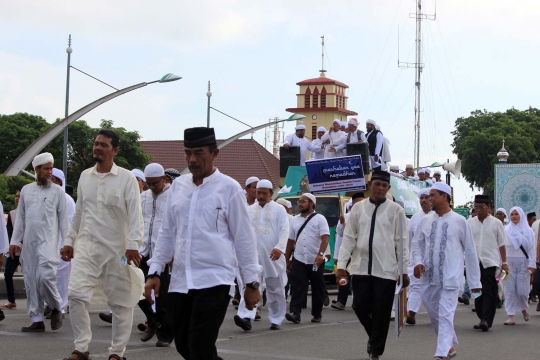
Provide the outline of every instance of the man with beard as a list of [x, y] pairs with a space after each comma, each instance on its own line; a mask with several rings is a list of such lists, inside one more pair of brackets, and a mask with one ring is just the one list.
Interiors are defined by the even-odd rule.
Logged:
[[58, 292], [56, 272], [59, 261], [58, 249], [65, 239], [68, 223], [65, 194], [62, 188], [52, 183], [51, 179], [54, 161], [52, 154], [48, 153], [43, 153], [36, 156], [32, 162], [36, 176], [36, 182], [27, 185], [22, 188], [13, 235], [9, 251], [11, 257], [14, 258], [17, 253], [21, 252], [21, 260], [27, 297], [27, 310], [32, 322], [30, 326], [21, 328], [23, 332], [45, 332], [44, 317], [44, 303], [46, 302], [52, 310], [51, 315], [51, 330], [58, 330], [62, 325], [62, 319], [61, 308], [62, 300]]
[[311, 155], [310, 160], [316, 160], [323, 159], [324, 157], [324, 152], [325, 147], [321, 139], [324, 134], [325, 134], [326, 130], [326, 128], [322, 126], [320, 126], [317, 130], [317, 139], [314, 139], [311, 144], [312, 144], [313, 149], [311, 151]]
[[[407, 324], [412, 325], [416, 324], [415, 316], [418, 312], [422, 304], [421, 295], [421, 284], [419, 280], [414, 277], [414, 268], [411, 256], [408, 269], [408, 273], [410, 278], [410, 285], [407, 293], [408, 297], [407, 306], [408, 311], [406, 320]], [[409, 250], [412, 246], [412, 241], [417, 227], [421, 221], [427, 214], [431, 213], [431, 206], [429, 193], [429, 189], [423, 189], [418, 192], [419, 202], [422, 210], [412, 216], [409, 223]]]
[[88, 348], [92, 337], [89, 309], [90, 303], [108, 304], [112, 314], [112, 343], [109, 349], [109, 359], [121, 360], [130, 337], [133, 318], [133, 310], [143, 293], [143, 272], [138, 268], [141, 258], [138, 250], [142, 242], [144, 227], [141, 209], [141, 199], [136, 177], [129, 171], [114, 164], [114, 157], [118, 154], [120, 142], [118, 134], [111, 130], [102, 129], [98, 133], [93, 144], [93, 157], [96, 164], [93, 168], [87, 169], [81, 174], [78, 185], [76, 209], [61, 255], [64, 261], [70, 261], [75, 255], [76, 260], [73, 264], [68, 294], [71, 323], [74, 336], [75, 349], [68, 359], [88, 360], [89, 356]]
[[336, 147], [339, 152], [339, 156], [347, 156], [347, 144], [352, 143], [359, 143], [366, 142], [367, 140], [365, 135], [362, 131], [358, 129], [358, 122], [357, 118], [350, 118], [347, 123], [348, 129], [345, 140], [343, 143]]
[[[286, 310], [285, 287], [287, 282], [285, 270], [285, 256], [281, 256], [285, 253], [289, 232], [289, 224], [288, 215], [282, 206], [272, 201], [273, 189], [270, 180], [262, 180], [257, 183], [257, 203], [248, 207], [249, 218], [254, 228], [257, 242], [259, 262], [263, 269], [259, 276], [259, 283], [265, 284], [269, 317], [271, 325], [270, 330], [279, 330], [285, 315]], [[246, 331], [251, 330], [256, 314], [256, 310], [247, 310], [243, 298], [239, 305], [238, 314], [234, 318], [236, 325]]]
[[338, 148], [341, 145], [346, 142], [347, 136], [345, 132], [341, 130], [341, 120], [335, 119], [332, 125], [328, 131], [321, 138], [322, 143], [325, 144], [325, 149], [324, 158], [332, 158], [342, 156]]
[[366, 128], [367, 134], [366, 136], [369, 147], [370, 157], [370, 161], [372, 170], [381, 170], [381, 166], [383, 162], [382, 157], [382, 151], [384, 139], [382, 133], [376, 129], [376, 121], [369, 118], [366, 122]]
[[304, 137], [306, 128], [304, 124], [301, 124], [295, 127], [295, 134], [289, 134], [285, 139], [283, 147], [288, 150], [292, 146], [296, 146], [300, 147], [300, 165], [305, 167], [306, 154], [307, 150], [316, 152], [322, 147], [320, 146], [314, 145], [311, 143]]

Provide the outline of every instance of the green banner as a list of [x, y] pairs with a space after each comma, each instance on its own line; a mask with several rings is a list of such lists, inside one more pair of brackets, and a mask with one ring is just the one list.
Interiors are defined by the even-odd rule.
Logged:
[[429, 187], [426, 182], [419, 181], [400, 178], [401, 177], [391, 176], [391, 192], [393, 197], [397, 200], [401, 201], [404, 205], [405, 213], [407, 216], [411, 216], [415, 214], [421, 210], [417, 193], [423, 188]]

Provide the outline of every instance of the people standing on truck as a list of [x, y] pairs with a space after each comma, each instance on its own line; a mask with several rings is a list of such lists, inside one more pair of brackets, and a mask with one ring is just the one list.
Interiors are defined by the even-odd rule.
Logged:
[[357, 118], [350, 118], [348, 121], [348, 129], [346, 137], [346, 141], [336, 147], [340, 155], [338, 156], [347, 156], [347, 144], [352, 143], [359, 143], [366, 142], [367, 140], [364, 132], [358, 129], [358, 122]]
[[317, 130], [317, 139], [314, 139], [311, 144], [312, 144], [313, 148], [311, 151], [311, 155], [310, 160], [316, 160], [323, 159], [324, 157], [324, 152], [325, 147], [321, 139], [324, 134], [325, 134], [326, 130], [326, 128], [322, 126], [320, 126]]
[[324, 158], [333, 158], [341, 156], [338, 147], [346, 142], [347, 134], [341, 130], [341, 120], [335, 119], [332, 124], [328, 131], [322, 136], [321, 140], [325, 145], [325, 151]]
[[307, 151], [318, 151], [320, 148], [320, 146], [314, 145], [305, 138], [305, 133], [306, 127], [303, 123], [295, 127], [295, 134], [289, 134], [285, 139], [283, 147], [286, 149], [297, 146], [300, 147], [300, 166], [305, 166], [306, 156]]
[[366, 136], [369, 147], [370, 157], [370, 161], [372, 170], [381, 170], [381, 165], [383, 164], [382, 155], [382, 151], [384, 139], [382, 133], [375, 128], [376, 124], [376, 121], [369, 118], [366, 122], [366, 126], [367, 134]]

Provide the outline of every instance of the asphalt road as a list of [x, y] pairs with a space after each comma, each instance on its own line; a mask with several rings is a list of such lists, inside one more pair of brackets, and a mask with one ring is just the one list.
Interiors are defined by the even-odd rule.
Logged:
[[[265, 309], [262, 321], [255, 322], [252, 331], [246, 332], [235, 326], [232, 318], [236, 312], [231, 304], [221, 330], [217, 344], [220, 357], [229, 360], [259, 359], [263, 360], [286, 359], [297, 360], [368, 359], [365, 351], [367, 338], [362, 327], [349, 306], [345, 311], [332, 310], [329, 306], [323, 310], [323, 321], [319, 324], [311, 324], [309, 310], [304, 310], [302, 324], [292, 324], [285, 321], [280, 331], [270, 331]], [[506, 319], [504, 309], [498, 311], [493, 327], [487, 334], [471, 328], [479, 321], [469, 306], [458, 304], [455, 319], [455, 328], [459, 342], [457, 359], [503, 359], [540, 360], [540, 313], [533, 311], [537, 304], [531, 304], [531, 319], [526, 324], [520, 315], [515, 326], [502, 326]], [[69, 316], [67, 315], [62, 328], [54, 332], [46, 322], [47, 332], [34, 334], [20, 332], [20, 328], [30, 323], [25, 311], [25, 301], [20, 300], [17, 310], [5, 310], [6, 319], [0, 323], [0, 360], [31, 359], [62, 359], [72, 353], [73, 339]], [[414, 326], [406, 326], [398, 340], [395, 336], [392, 322], [383, 359], [433, 359], [436, 342], [436, 338], [424, 309], [422, 309]], [[132, 335], [125, 355], [128, 360], [151, 359], [181, 359], [174, 348], [155, 348], [155, 338], [146, 343], [140, 341], [140, 334], [135, 325], [144, 319], [142, 312], [136, 309]], [[91, 314], [93, 337], [90, 349], [92, 359], [107, 359], [112, 327], [98, 319], [98, 312], [105, 307], [92, 307]]]

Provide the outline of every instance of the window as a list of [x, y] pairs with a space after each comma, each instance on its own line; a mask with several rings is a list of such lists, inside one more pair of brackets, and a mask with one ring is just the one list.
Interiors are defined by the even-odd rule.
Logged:
[[316, 126], [312, 126], [312, 134], [311, 138], [312, 140], [317, 139], [317, 126], [315, 125]]
[[321, 93], [320, 104], [321, 108], [325, 108], [326, 106], [326, 93], [327, 93], [325, 88], [324, 86]]
[[313, 108], [318, 108], [319, 106], [319, 101], [318, 96], [319, 98], [319, 92], [317, 87], [316, 87], [313, 93], [313, 100], [312, 105], [313, 103]]
[[310, 98], [311, 92], [309, 88], [310, 87], [308, 87], [305, 94], [304, 103], [304, 107], [306, 108], [310, 108]]

